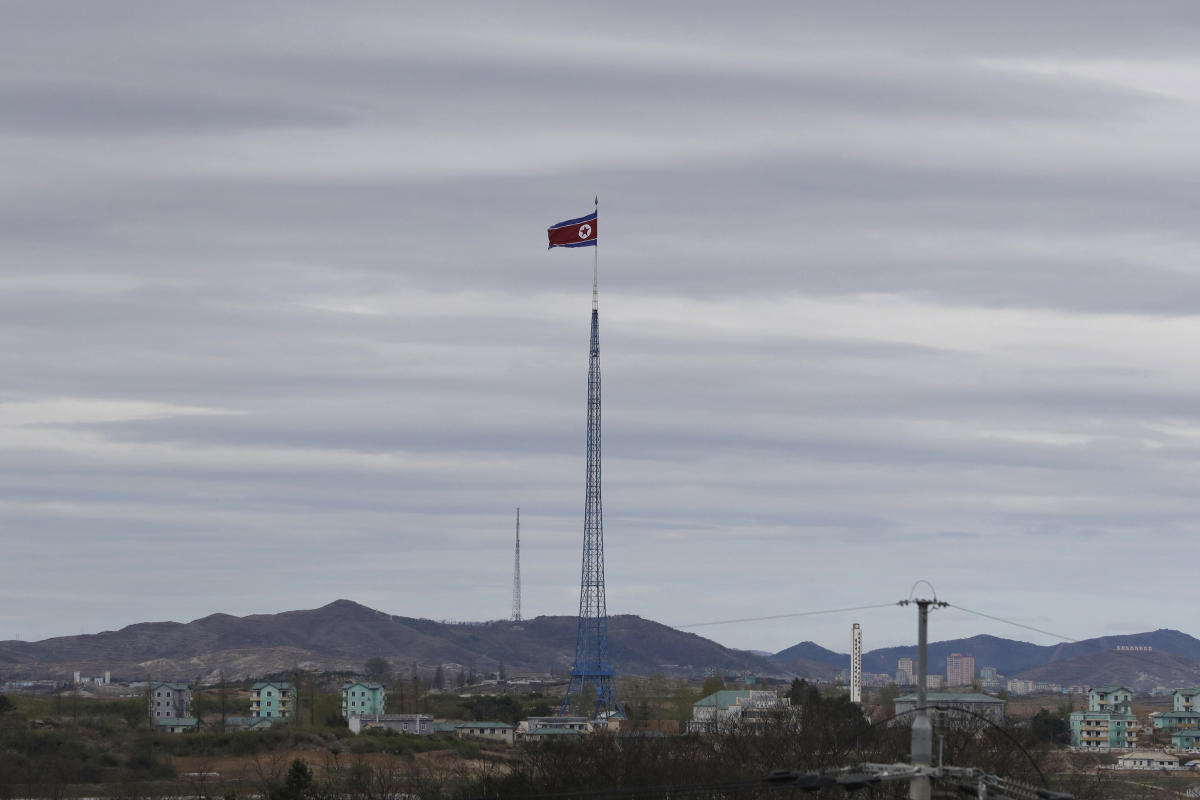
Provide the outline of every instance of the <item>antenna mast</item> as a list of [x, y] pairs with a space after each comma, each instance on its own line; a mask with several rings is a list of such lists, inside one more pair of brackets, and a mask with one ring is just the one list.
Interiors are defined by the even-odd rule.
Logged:
[[513, 597], [512, 606], [512, 620], [517, 622], [521, 621], [521, 589], [520, 566], [520, 527], [519, 506], [516, 510], [516, 529], [514, 571]]

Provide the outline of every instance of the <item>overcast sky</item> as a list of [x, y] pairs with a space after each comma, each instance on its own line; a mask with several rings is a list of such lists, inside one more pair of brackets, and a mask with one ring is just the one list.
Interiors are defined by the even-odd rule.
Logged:
[[[609, 609], [675, 625], [899, 601], [923, 578], [951, 603], [1077, 638], [1173, 627], [1196, 635], [1194, 570], [1200, 501], [1200, 10], [1192, 3], [666, 3], [62, 3], [6, 2], [0, 12], [0, 541], [0, 638], [44, 639], [146, 621], [312, 608], [342, 597], [400, 615], [479, 621], [510, 615], [514, 508], [521, 506], [525, 615], [575, 613], [582, 537], [591, 250], [545, 250], [545, 227], [601, 204], [600, 307], [604, 402], [604, 497]], [[881, 610], [695, 629], [727, 645], [775, 651], [805, 639], [847, 652], [851, 622], [862, 622], [867, 649], [915, 639], [912, 610]], [[1055, 639], [950, 610], [932, 621], [931, 639], [987, 633], [1051, 644]]]

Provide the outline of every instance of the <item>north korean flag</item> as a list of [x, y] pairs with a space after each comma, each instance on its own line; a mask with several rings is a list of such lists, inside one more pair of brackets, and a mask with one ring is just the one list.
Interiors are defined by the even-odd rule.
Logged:
[[564, 221], [551, 226], [548, 231], [549, 248], [562, 247], [573, 247], [596, 246], [597, 240], [597, 211], [579, 218]]

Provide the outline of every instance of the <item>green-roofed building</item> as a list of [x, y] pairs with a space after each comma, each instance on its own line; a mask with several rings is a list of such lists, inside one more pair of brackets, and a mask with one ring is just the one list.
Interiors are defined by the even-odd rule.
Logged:
[[1139, 724], [1131, 709], [1133, 691], [1126, 686], [1101, 686], [1088, 689], [1088, 710], [1072, 712], [1069, 716], [1072, 747], [1089, 750], [1106, 751], [1116, 749], [1129, 749], [1137, 746]]
[[1137, 718], [1132, 714], [1103, 711], [1077, 711], [1070, 714], [1071, 743], [1072, 747], [1090, 750], [1105, 751], [1116, 749], [1128, 749], [1137, 746]]
[[373, 715], [382, 715], [386, 713], [386, 689], [382, 684], [364, 681], [347, 683], [343, 686], [342, 695], [342, 717], [348, 720], [354, 716]]
[[257, 682], [252, 686], [251, 715], [255, 717], [287, 719], [294, 715], [296, 691], [292, 683], [285, 681], [271, 681], [269, 682]]
[[1200, 712], [1187, 710], [1173, 710], [1154, 713], [1150, 715], [1154, 729], [1182, 730], [1194, 730], [1200, 727]]
[[1180, 688], [1173, 691], [1173, 709], [1176, 711], [1200, 711], [1200, 688]]
[[194, 732], [198, 730], [200, 724], [198, 719], [194, 717], [162, 717], [154, 719], [156, 729], [163, 732], [178, 733]]
[[1131, 706], [1133, 694], [1132, 690], [1126, 687], [1118, 686], [1091, 687], [1088, 692], [1088, 712], [1109, 712], [1126, 715], [1131, 714]]
[[1181, 730], [1170, 733], [1172, 746], [1179, 750], [1184, 751], [1200, 748], [1200, 730]]
[[694, 703], [692, 707], [692, 718], [687, 728], [692, 732], [715, 732], [725, 726], [734, 725], [740, 726], [763, 724], [771, 715], [787, 711], [790, 707], [790, 699], [780, 696], [773, 690], [742, 689], [738, 690], [720, 690]]

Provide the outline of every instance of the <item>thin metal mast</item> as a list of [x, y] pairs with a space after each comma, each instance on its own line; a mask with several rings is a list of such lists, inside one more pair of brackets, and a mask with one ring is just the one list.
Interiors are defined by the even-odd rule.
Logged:
[[609, 646], [605, 583], [603, 525], [601, 482], [601, 378], [599, 356], [598, 310], [598, 255], [594, 254], [594, 275], [590, 338], [590, 355], [588, 379], [587, 454], [583, 553], [576, 651], [567, 690], [558, 713], [566, 714], [590, 694], [593, 707], [581, 709], [584, 714], [598, 715], [622, 711], [617, 695]]
[[521, 589], [520, 566], [520, 526], [519, 507], [516, 508], [516, 532], [515, 545], [512, 620], [517, 622], [521, 621]]

